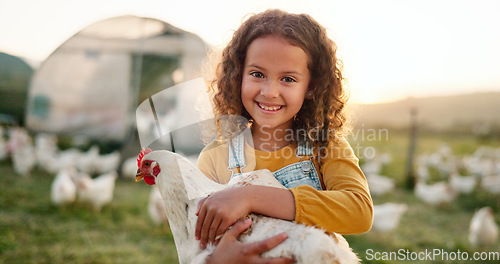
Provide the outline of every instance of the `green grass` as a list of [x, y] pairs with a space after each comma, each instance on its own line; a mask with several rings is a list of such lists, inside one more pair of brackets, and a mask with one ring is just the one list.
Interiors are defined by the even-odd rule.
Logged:
[[121, 180], [117, 181], [114, 196], [114, 200], [99, 213], [95, 212], [89, 207], [78, 203], [60, 209], [50, 204], [50, 186], [53, 176], [36, 170], [30, 177], [23, 178], [15, 174], [9, 163], [3, 162], [0, 167], [0, 263], [177, 263], [176, 249], [168, 226], [157, 227], [153, 225], [147, 213], [147, 204], [150, 189], [148, 185]]
[[[34, 171], [30, 177], [16, 176], [9, 162], [5, 161], [0, 164], [0, 263], [177, 263], [175, 246], [168, 226], [158, 227], [154, 226], [147, 213], [147, 203], [149, 196], [150, 187], [144, 184], [118, 179], [112, 203], [104, 207], [101, 213], [96, 213], [86, 206], [77, 203], [63, 208], [53, 207], [50, 202], [50, 186], [53, 176], [40, 171]], [[374, 198], [375, 205], [386, 202], [400, 202], [410, 205], [397, 230], [388, 234], [383, 234], [373, 231], [360, 235], [351, 235], [345, 236], [364, 263], [454, 263], [458, 261], [368, 261], [366, 250], [371, 249], [375, 252], [395, 252], [408, 249], [412, 252], [421, 252], [426, 250], [441, 249], [447, 252], [467, 251], [470, 256], [477, 250], [470, 247], [467, 238], [470, 219], [477, 208], [487, 205], [492, 206], [496, 211], [496, 221], [500, 224], [500, 197], [488, 195], [480, 191], [467, 196], [461, 196], [451, 205], [434, 207], [423, 204], [411, 192], [399, 188], [392, 193]], [[375, 140], [365, 137], [350, 141], [354, 149], [359, 143], [360, 151], [372, 146], [378, 153], [389, 152], [392, 156], [392, 162], [383, 168], [383, 174], [396, 179], [399, 186], [403, 186], [405, 175], [405, 163], [407, 155], [408, 139], [405, 134], [389, 131], [387, 138]], [[455, 137], [436, 135], [425, 135], [418, 138], [417, 154], [436, 150], [441, 143], [447, 143], [457, 155], [471, 154], [481, 145], [500, 147], [499, 141], [480, 141], [472, 137]], [[485, 249], [489, 252], [500, 252], [500, 244]], [[476, 263], [497, 263], [498, 261], [482, 261]]]

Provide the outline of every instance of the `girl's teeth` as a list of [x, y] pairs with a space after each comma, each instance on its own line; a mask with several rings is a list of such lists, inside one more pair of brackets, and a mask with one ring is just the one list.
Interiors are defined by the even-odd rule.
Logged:
[[260, 107], [265, 110], [271, 111], [275, 111], [281, 109], [282, 106], [273, 106], [271, 107], [265, 106], [259, 103], [259, 107]]

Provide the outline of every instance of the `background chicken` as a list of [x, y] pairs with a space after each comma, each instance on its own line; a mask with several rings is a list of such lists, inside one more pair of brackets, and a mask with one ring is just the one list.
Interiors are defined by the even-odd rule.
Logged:
[[137, 156], [133, 157], [130, 157], [124, 160], [124, 161], [121, 166], [121, 174], [122, 178], [129, 179], [135, 179], [135, 177], [137, 170]]
[[[199, 200], [213, 192], [234, 187], [251, 184], [265, 185], [280, 188], [284, 188], [268, 170], [261, 170], [235, 177], [225, 186], [212, 181], [206, 177], [188, 160], [177, 154], [162, 150], [153, 152], [147, 150], [139, 155], [137, 181], [142, 179], [150, 185], [158, 184], [167, 212], [167, 216], [174, 238], [180, 263], [205, 263], [205, 258], [213, 252], [214, 246], [210, 245], [204, 250], [200, 249], [199, 242], [195, 239], [196, 209]], [[262, 240], [283, 232], [287, 232], [289, 238], [273, 249], [265, 253], [264, 257], [276, 257], [281, 256], [294, 257], [297, 263], [359, 263], [358, 257], [351, 250], [343, 237], [337, 234], [327, 235], [321, 230], [292, 222], [251, 214], [252, 222], [251, 233], [240, 236], [241, 242], [248, 243]]]
[[60, 170], [54, 179], [51, 186], [51, 200], [53, 204], [59, 206], [63, 206], [74, 202], [76, 198], [76, 186], [73, 180], [77, 172], [74, 167], [67, 167]]
[[120, 164], [121, 156], [120, 152], [117, 150], [110, 153], [97, 155], [99, 156], [98, 157], [94, 162], [94, 172], [98, 174], [101, 174], [114, 171], [118, 171]]
[[150, 193], [148, 205], [148, 212], [153, 222], [157, 225], [161, 225], [168, 222], [166, 210], [158, 187], [157, 185], [154, 185]]
[[477, 184], [476, 177], [474, 176], [462, 176], [455, 172], [451, 174], [450, 175], [450, 184], [453, 189], [460, 193], [469, 194], [473, 191]]
[[383, 204], [374, 206], [374, 215], [372, 229], [381, 232], [389, 232], [397, 228], [399, 224], [401, 218], [404, 213], [408, 208], [406, 204], [388, 203]]
[[97, 159], [99, 159], [99, 154], [100, 150], [99, 146], [95, 145], [93, 145], [86, 151], [82, 153], [76, 152], [78, 153], [77, 158], [77, 167], [79, 171], [84, 172], [90, 174], [92, 174], [96, 172], [96, 168], [95, 164]]
[[57, 144], [57, 136], [52, 134], [40, 133], [35, 135], [35, 152], [37, 160], [37, 165], [39, 168], [49, 172], [55, 172], [54, 168], [55, 166], [57, 156], [59, 150]]
[[500, 174], [498, 175], [493, 175], [485, 176], [481, 178], [481, 187], [490, 193], [495, 194], [500, 194]]
[[10, 153], [12, 160], [15, 172], [20, 175], [25, 176], [29, 176], [37, 161], [35, 152], [31, 137], [25, 129], [18, 127], [14, 127], [9, 130], [8, 152]]
[[370, 189], [370, 193], [373, 195], [382, 195], [395, 189], [396, 185], [395, 180], [386, 176], [375, 174], [366, 174], [367, 181]]
[[490, 207], [483, 207], [474, 214], [470, 224], [469, 235], [469, 241], [473, 247], [484, 249], [487, 246], [495, 244], [498, 239], [498, 227], [495, 222], [493, 212]]
[[93, 179], [87, 174], [83, 174], [83, 176], [79, 176], [77, 186], [78, 200], [84, 203], [87, 203], [91, 205], [95, 211], [100, 211], [102, 207], [112, 201], [115, 184], [115, 181], [117, 177], [117, 172], [108, 172], [97, 177]]
[[81, 171], [87, 173], [91, 175], [97, 175], [119, 170], [121, 155], [118, 150], [105, 154], [100, 154], [100, 147], [97, 145], [92, 145], [87, 151], [83, 152], [77, 151], [77, 162], [76, 164], [80, 172]]
[[452, 201], [456, 198], [458, 193], [451, 187], [449, 183], [445, 182], [440, 182], [428, 185], [420, 181], [418, 181], [415, 187], [415, 195], [421, 200], [428, 204], [435, 205], [450, 203]]

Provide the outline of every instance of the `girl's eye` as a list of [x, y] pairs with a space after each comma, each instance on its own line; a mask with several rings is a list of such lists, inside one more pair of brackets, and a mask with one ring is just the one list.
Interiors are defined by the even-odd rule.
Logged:
[[295, 79], [291, 77], [285, 77], [282, 79], [283, 81], [288, 83], [289, 82], [295, 82]]
[[262, 78], [265, 76], [260, 72], [251, 72], [250, 75], [256, 78]]

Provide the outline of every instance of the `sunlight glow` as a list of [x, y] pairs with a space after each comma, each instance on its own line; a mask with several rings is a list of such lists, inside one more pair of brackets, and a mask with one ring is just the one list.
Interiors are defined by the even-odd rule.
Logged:
[[0, 33], [4, 41], [0, 41], [0, 51], [41, 62], [66, 40], [87, 26], [103, 19], [129, 14], [156, 18], [198, 35], [208, 43], [220, 49], [229, 41], [233, 32], [248, 14], [259, 12], [269, 8], [279, 8], [296, 13], [307, 13], [327, 28], [329, 35], [337, 43], [339, 55], [344, 64], [345, 75], [348, 79], [352, 100], [369, 103], [418, 95], [449, 94], [482, 91], [500, 91], [500, 83], [500, 32], [496, 29], [500, 22], [500, 1], [448, 0], [439, 1], [423, 0], [394, 1], [390, 0], [369, 1], [365, 0], [356, 1], [312, 0], [307, 3], [297, 0], [288, 0], [286, 5], [277, 0], [257, 0], [244, 4], [228, 0], [201, 1], [196, 3], [196, 8], [188, 1], [142, 0], [79, 1], [49, 0], [41, 2], [33, 0], [6, 1], [0, 10]]

